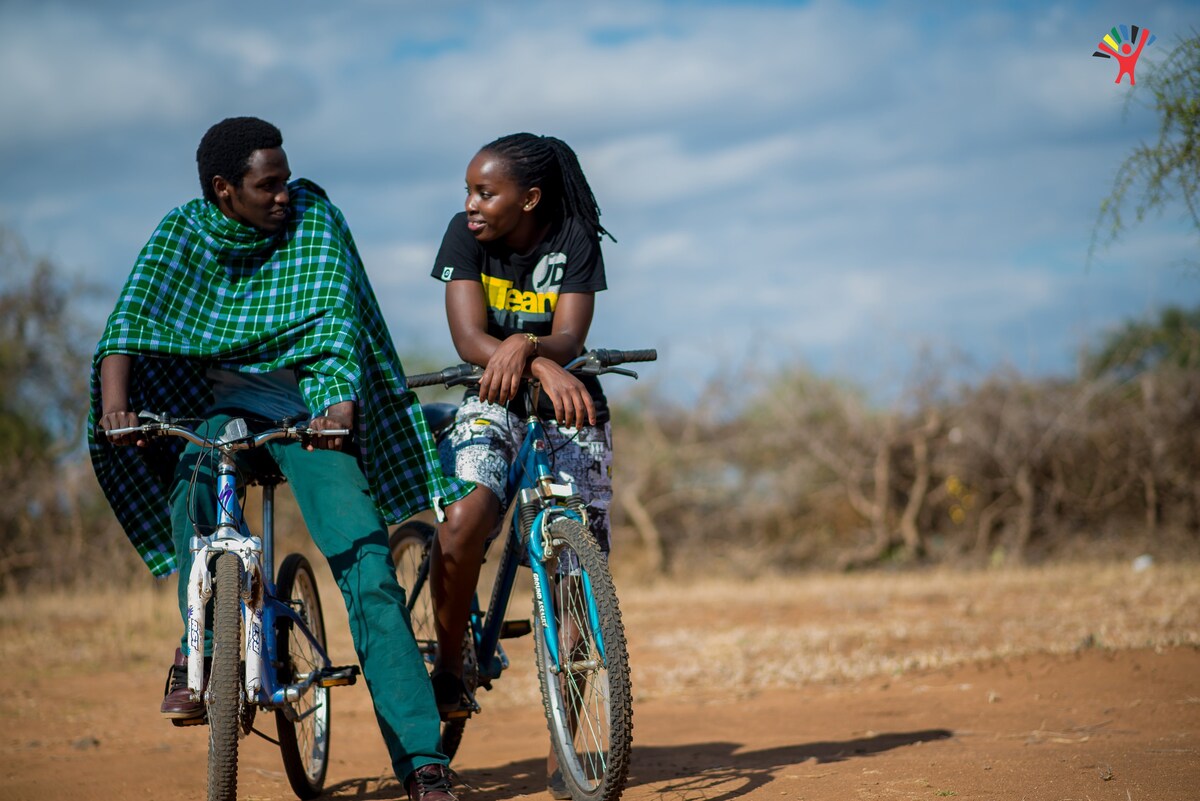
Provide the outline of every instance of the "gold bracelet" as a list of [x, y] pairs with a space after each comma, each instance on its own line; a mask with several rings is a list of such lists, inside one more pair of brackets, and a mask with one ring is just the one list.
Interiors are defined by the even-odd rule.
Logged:
[[536, 356], [538, 352], [539, 344], [539, 338], [534, 334], [529, 332], [525, 332], [524, 334], [528, 340], [532, 343], [533, 347], [533, 355]]

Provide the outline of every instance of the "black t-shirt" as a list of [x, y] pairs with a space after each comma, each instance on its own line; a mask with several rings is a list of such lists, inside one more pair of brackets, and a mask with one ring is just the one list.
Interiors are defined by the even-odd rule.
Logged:
[[[468, 229], [466, 212], [460, 212], [452, 218], [443, 239], [431, 274], [442, 281], [471, 280], [482, 282], [487, 306], [488, 333], [502, 340], [512, 334], [526, 332], [545, 337], [551, 333], [554, 310], [561, 294], [595, 292], [606, 289], [604, 262], [598, 238], [572, 218], [567, 218], [552, 228], [540, 243], [527, 253], [516, 253], [501, 243], [480, 244]], [[580, 377], [593, 399], [600, 424], [608, 420], [607, 403], [599, 382], [595, 377]], [[538, 404], [542, 416], [553, 417], [553, 406], [543, 394]], [[519, 398], [509, 406], [515, 414], [524, 415], [523, 401]]]

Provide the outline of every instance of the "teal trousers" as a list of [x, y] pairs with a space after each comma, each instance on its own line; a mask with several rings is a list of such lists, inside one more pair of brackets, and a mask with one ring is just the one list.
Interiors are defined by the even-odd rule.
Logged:
[[[387, 525], [369, 495], [366, 480], [354, 456], [342, 452], [326, 450], [307, 451], [297, 442], [277, 441], [239, 455], [241, 465], [252, 467], [256, 460], [273, 459], [291, 487], [313, 541], [325, 557], [345, 603], [356, 653], [397, 778], [403, 783], [411, 772], [424, 764], [448, 762], [440, 752], [440, 719], [423, 659], [414, 640], [403, 589], [399, 586], [390, 554]], [[171, 498], [173, 530], [180, 571], [179, 592], [180, 612], [186, 626], [187, 582], [191, 567], [190, 539], [198, 526], [207, 535], [216, 525], [216, 458], [189, 443], [178, 465]], [[230, 415], [216, 413], [196, 430], [212, 438], [229, 419]]]

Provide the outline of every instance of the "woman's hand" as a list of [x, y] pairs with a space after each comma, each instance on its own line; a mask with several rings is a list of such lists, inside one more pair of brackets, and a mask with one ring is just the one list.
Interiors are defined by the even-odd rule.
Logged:
[[500, 342], [489, 358], [483, 374], [479, 382], [479, 396], [484, 400], [499, 404], [505, 404], [517, 395], [520, 383], [530, 359], [534, 355], [535, 345], [529, 337], [521, 332], [510, 336]]
[[540, 382], [542, 391], [550, 398], [554, 408], [555, 417], [560, 424], [571, 427], [578, 427], [596, 424], [596, 414], [593, 401], [588, 391], [579, 379], [567, 371], [562, 366], [547, 358], [536, 358], [531, 365], [531, 372]]

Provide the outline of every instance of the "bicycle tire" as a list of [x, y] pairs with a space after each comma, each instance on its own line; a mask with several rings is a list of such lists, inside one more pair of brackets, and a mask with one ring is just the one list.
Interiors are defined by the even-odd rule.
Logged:
[[[625, 634], [607, 559], [585, 526], [572, 518], [560, 517], [550, 523], [551, 540], [555, 549], [547, 564], [551, 584], [541, 600], [534, 594], [535, 654], [541, 691], [552, 747], [565, 783], [574, 801], [614, 801], [622, 794], [627, 777], [632, 743], [632, 690]], [[554, 673], [542, 621], [542, 612], [556, 616], [560, 653], [571, 652], [571, 670]], [[582, 576], [586, 572], [598, 621], [599, 641], [587, 610], [588, 597]], [[573, 631], [581, 635], [572, 646]], [[566, 567], [575, 559], [578, 570]]]
[[[397, 527], [390, 536], [389, 543], [398, 581], [408, 597], [410, 620], [414, 635], [428, 672], [432, 674], [437, 658], [437, 639], [432, 599], [426, 564], [430, 555], [436, 528], [420, 520], [410, 520]], [[460, 745], [468, 718], [458, 718], [442, 723], [440, 749], [449, 761], [453, 759]], [[464, 682], [473, 693], [478, 683], [471, 625], [468, 621], [464, 647]], [[423, 569], [427, 571], [425, 579], [418, 587], [418, 577]]]
[[241, 650], [242, 645], [240, 595], [242, 579], [242, 565], [237, 554], [226, 552], [217, 556], [215, 563], [215, 578], [213, 586], [213, 655], [206, 702], [209, 728], [208, 801], [236, 801], [239, 739], [242, 719]]
[[[331, 725], [330, 689], [314, 684], [292, 707], [299, 720], [290, 719], [284, 710], [276, 710], [276, 724], [280, 748], [287, 777], [294, 792], [300, 799], [311, 799], [321, 796], [328, 766]], [[314, 573], [308, 560], [301, 554], [293, 553], [286, 557], [278, 571], [277, 596], [296, 610], [321, 648], [326, 649], [326, 638], [321, 605]], [[294, 682], [296, 677], [321, 669], [324, 661], [305, 636], [293, 632], [294, 622], [283, 616], [276, 618], [277, 636], [277, 676], [282, 684]]]

